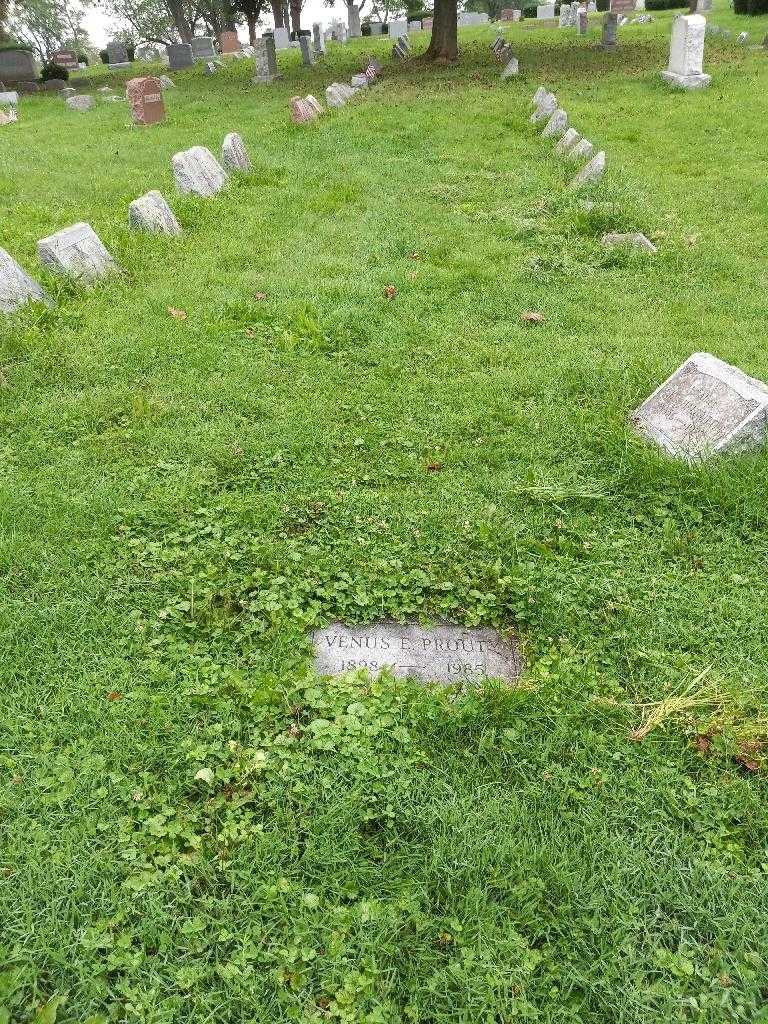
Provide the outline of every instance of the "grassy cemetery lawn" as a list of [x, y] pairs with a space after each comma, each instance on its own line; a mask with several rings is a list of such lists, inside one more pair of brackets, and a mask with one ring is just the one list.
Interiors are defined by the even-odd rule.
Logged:
[[[503, 83], [489, 48], [494, 27], [461, 31], [462, 63], [454, 69], [392, 64], [384, 40], [331, 44], [324, 65], [303, 69], [296, 51], [279, 53], [283, 80], [253, 87], [251, 60], [175, 73], [164, 123], [139, 129], [121, 102], [78, 113], [53, 96], [22, 97], [18, 124], [0, 128], [0, 244], [52, 293], [55, 303], [0, 318], [2, 683], [0, 706], [0, 1022], [285, 1022], [361, 1024], [507, 1024], [513, 1022], [768, 1021], [768, 817], [762, 759], [768, 724], [768, 452], [726, 456], [695, 466], [672, 460], [633, 433], [627, 417], [692, 351], [707, 351], [766, 381], [768, 52], [735, 45], [740, 30], [760, 44], [768, 18], [738, 18], [719, 0], [710, 18], [733, 36], [707, 38], [708, 91], [677, 93], [663, 83], [672, 14], [620, 29], [617, 54], [598, 52], [598, 17], [586, 37], [526, 22], [505, 27], [522, 72]], [[418, 617], [515, 630], [528, 665], [518, 687], [457, 691], [356, 674], [329, 680], [312, 675], [309, 633], [320, 624]], [[87, 290], [39, 270], [36, 241], [80, 220], [90, 223], [125, 272]], [[566, 187], [574, 172], [528, 122], [537, 85], [553, 89], [574, 126], [608, 155], [604, 179], [581, 194]], [[241, 132], [255, 168], [210, 201], [175, 195], [170, 156], [197, 144], [217, 152], [228, 131]], [[289, 124], [287, 100], [348, 79], [373, 48], [386, 70], [368, 94], [304, 127]], [[176, 240], [128, 231], [127, 203], [153, 188], [167, 196], [185, 232]], [[604, 231], [643, 231], [658, 247], [657, 255], [600, 245]], [[93, 68], [93, 90], [131, 75]]]

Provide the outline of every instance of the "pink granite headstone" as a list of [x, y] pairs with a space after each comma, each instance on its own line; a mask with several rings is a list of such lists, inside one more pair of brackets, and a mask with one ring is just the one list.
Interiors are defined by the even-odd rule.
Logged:
[[126, 96], [135, 124], [148, 125], [160, 122], [165, 119], [165, 110], [161, 84], [158, 78], [150, 75], [129, 80], [126, 84]]
[[241, 46], [237, 33], [233, 31], [226, 31], [221, 33], [220, 38], [220, 46], [222, 54], [230, 54], [240, 52]]
[[302, 124], [313, 120], [317, 115], [302, 97], [295, 96], [290, 98], [289, 103], [291, 118], [294, 124]]

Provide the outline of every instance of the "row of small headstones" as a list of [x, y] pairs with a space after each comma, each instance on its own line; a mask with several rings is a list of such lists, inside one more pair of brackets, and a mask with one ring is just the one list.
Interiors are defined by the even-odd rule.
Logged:
[[606, 156], [604, 151], [595, 152], [594, 145], [578, 133], [573, 127], [569, 127], [568, 116], [565, 110], [559, 107], [555, 94], [540, 86], [536, 91], [532, 99], [535, 109], [529, 121], [536, 126], [546, 121], [542, 133], [542, 137], [556, 140], [555, 153], [577, 163], [583, 160], [588, 161], [579, 171], [571, 182], [571, 188], [578, 188], [596, 181], [602, 176], [606, 165]]
[[[119, 268], [91, 226], [86, 223], [77, 223], [39, 241], [37, 246], [40, 262], [53, 272], [75, 277], [86, 284]], [[208, 198], [221, 191], [228, 182], [227, 170], [237, 173], [249, 173], [252, 165], [241, 136], [230, 132], [223, 140], [220, 163], [209, 149], [197, 145], [172, 157], [174, 176], [179, 193]], [[4, 249], [0, 249], [0, 312], [13, 312], [29, 301], [51, 302], [45, 292]], [[132, 229], [175, 235], [181, 234], [181, 228], [169, 205], [159, 191], [153, 190], [129, 204], [128, 221]], [[374, 81], [381, 66], [371, 59], [362, 74], [353, 76], [351, 84], [334, 83], [325, 90], [329, 106], [342, 106], [361, 89]], [[292, 118], [296, 124], [313, 120], [324, 112], [322, 105], [311, 95], [303, 99], [293, 96], [289, 102]]]
[[[120, 268], [89, 224], [81, 222], [63, 229], [37, 243], [38, 256], [42, 265], [55, 273], [76, 278], [86, 284]], [[179, 193], [208, 197], [218, 193], [228, 182], [228, 172], [249, 173], [253, 167], [240, 134], [230, 133], [224, 138], [221, 149], [221, 164], [206, 147], [196, 146], [172, 156], [172, 168]], [[0, 312], [12, 313], [29, 301], [40, 301], [50, 304], [50, 300], [42, 287], [29, 276], [5, 250], [0, 249]], [[181, 234], [181, 228], [169, 205], [160, 192], [153, 190], [130, 203], [128, 210], [128, 224], [134, 229], [176, 236]]]

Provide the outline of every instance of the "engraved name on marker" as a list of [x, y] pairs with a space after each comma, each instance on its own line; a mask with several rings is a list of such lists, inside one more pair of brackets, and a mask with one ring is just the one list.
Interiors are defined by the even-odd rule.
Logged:
[[348, 671], [366, 668], [373, 676], [386, 669], [399, 678], [409, 677], [425, 682], [457, 683], [465, 681], [478, 682], [487, 678], [499, 678], [509, 682], [515, 681], [522, 673], [524, 664], [516, 643], [505, 639], [495, 629], [439, 624], [427, 629], [415, 623], [400, 624], [392, 621], [385, 621], [365, 626], [348, 626], [341, 623], [334, 623], [313, 633], [316, 673], [324, 675], [338, 675]]

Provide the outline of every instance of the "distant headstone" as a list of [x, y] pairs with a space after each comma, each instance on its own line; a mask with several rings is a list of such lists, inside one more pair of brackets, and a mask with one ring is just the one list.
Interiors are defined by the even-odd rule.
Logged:
[[92, 110], [96, 104], [94, 97], [87, 95], [75, 95], [67, 98], [65, 102], [70, 109], [82, 112], [86, 112]]
[[369, 22], [370, 34], [372, 36], [378, 36], [382, 34], [382, 23], [378, 22]]
[[572, 127], [569, 127], [562, 136], [557, 143], [554, 150], [555, 154], [561, 156], [565, 155], [581, 140], [581, 134]]
[[64, 68], [69, 71], [78, 70], [79, 66], [79, 61], [77, 52], [71, 49], [60, 49], [51, 54], [50, 62]]
[[583, 138], [569, 150], [567, 154], [568, 159], [577, 162], [588, 160], [594, 155], [594, 146], [588, 139]]
[[712, 10], [712, 0], [698, 0], [696, 7], [696, 13], [701, 14], [709, 12]]
[[569, 27], [570, 23], [570, 3], [565, 3], [560, 5], [559, 20], [559, 28]]
[[422, 31], [422, 20], [412, 20], [408, 22], [408, 29], [409, 33], [411, 32]]
[[162, 93], [162, 88], [160, 80], [152, 75], [130, 79], [126, 84], [126, 95], [134, 122], [141, 125], [148, 125], [162, 122], [165, 118], [165, 108]]
[[232, 54], [240, 52], [241, 46], [237, 33], [233, 31], [223, 31], [220, 36], [220, 47], [222, 54]]
[[349, 36], [353, 38], [361, 37], [362, 33], [361, 28], [359, 7], [356, 4], [347, 2], [347, 12]]
[[662, 72], [662, 77], [669, 83], [677, 88], [692, 89], [708, 87], [712, 77], [703, 73], [703, 60], [706, 20], [702, 15], [680, 15], [673, 20], [668, 71]]
[[154, 190], [130, 203], [128, 210], [128, 219], [129, 225], [132, 229], [156, 233], [162, 233], [176, 236], [181, 234], [181, 228], [169, 205], [159, 191]]
[[364, 74], [358, 74], [352, 76], [351, 80], [351, 84], [353, 88], [357, 89], [361, 88], [365, 88], [369, 85], [369, 81], [368, 77]]
[[308, 67], [312, 67], [314, 65], [314, 61], [310, 45], [310, 41], [308, 37], [304, 35], [298, 37], [303, 64]]
[[560, 138], [565, 132], [568, 126], [568, 114], [563, 110], [559, 108], [553, 112], [543, 130], [542, 137]]
[[691, 461], [729, 450], [747, 449], [764, 443], [768, 432], [768, 385], [748, 376], [738, 369], [707, 353], [695, 353], [638, 408], [632, 417], [633, 424], [638, 431], [655, 442], [670, 455]]
[[294, 124], [303, 124], [315, 120], [317, 114], [309, 104], [301, 97], [295, 96], [290, 98], [289, 105], [291, 119]]
[[506, 8], [501, 10], [500, 17], [500, 21], [513, 21], [514, 8]]
[[324, 36], [322, 31], [322, 27], [320, 23], [313, 23], [312, 27], [313, 37], [313, 47], [316, 58], [326, 53], [326, 45]]
[[160, 75], [158, 79], [161, 89], [164, 91], [170, 88], [175, 88], [175, 84], [171, 78], [166, 75]]
[[276, 27], [273, 32], [273, 37], [275, 49], [278, 50], [290, 48], [290, 34], [286, 28]]
[[60, 92], [67, 87], [67, 83], [64, 79], [53, 78], [49, 79], [42, 83], [42, 89], [46, 92]]
[[37, 63], [33, 53], [22, 49], [0, 49], [0, 80], [7, 85], [36, 80], [39, 73]]
[[579, 7], [577, 14], [577, 30], [579, 35], [586, 35], [588, 31], [588, 17], [587, 10], [583, 7]]
[[625, 14], [634, 10], [635, 0], [610, 0], [610, 5], [609, 10], [613, 13], [620, 17]]
[[215, 195], [227, 184], [227, 175], [210, 150], [201, 146], [195, 146], [187, 150], [176, 154], [172, 158], [172, 165], [177, 188], [182, 194], [190, 194], [206, 198]]
[[257, 84], [264, 84], [273, 82], [279, 77], [274, 40], [272, 36], [267, 35], [254, 41], [254, 71], [253, 82]]
[[530, 119], [531, 124], [536, 124], [542, 121], [548, 120], [550, 116], [554, 113], [557, 108], [557, 102], [555, 96], [548, 92], [540, 101]]
[[404, 20], [397, 20], [389, 22], [389, 36], [391, 40], [395, 41], [403, 36], [407, 35], [408, 29], [408, 23]]
[[129, 67], [130, 63], [126, 47], [122, 43], [116, 42], [107, 44], [108, 64], [111, 69]]
[[552, 4], [537, 5], [537, 20], [550, 20], [555, 18], [555, 5]]
[[170, 70], [181, 70], [193, 66], [194, 60], [191, 44], [171, 44], [166, 46], [166, 50], [168, 57]]
[[604, 172], [606, 164], [605, 151], [600, 151], [579, 171], [570, 184], [570, 188], [580, 188], [593, 183], [601, 178]]
[[8, 106], [17, 107], [19, 100], [19, 95], [18, 91], [0, 91], [0, 105], [4, 105]]
[[5, 250], [0, 247], [0, 312], [11, 313], [30, 301], [49, 302], [47, 296], [41, 286], [35, 282]]
[[601, 244], [609, 248], [622, 247], [628, 247], [642, 249], [653, 254], [657, 252], [657, 248], [642, 232], [633, 232], [631, 233], [608, 233], [603, 235], [601, 239]]
[[199, 37], [193, 37], [190, 43], [194, 60], [202, 62], [212, 61], [216, 58], [215, 42], [213, 37], [201, 36]]
[[229, 133], [224, 138], [221, 151], [223, 167], [228, 170], [243, 173], [249, 173], [252, 169], [252, 164], [242, 138], [238, 133]]
[[433, 27], [433, 17], [423, 19], [422, 24], [423, 31], [427, 31], [431, 32]]
[[312, 639], [315, 653], [314, 668], [319, 675], [336, 675], [365, 668], [372, 676], [386, 669], [398, 678], [411, 678], [426, 683], [433, 682], [451, 684], [470, 682], [476, 684], [490, 678], [513, 682], [523, 673], [524, 663], [516, 643], [505, 639], [494, 629], [440, 624], [427, 629], [415, 623], [400, 624], [392, 621], [383, 621], [367, 626], [348, 626], [338, 622], [314, 632]]
[[615, 52], [617, 48], [617, 38], [618, 16], [615, 12], [608, 11], [604, 16], [602, 23], [601, 48], [608, 52]]
[[75, 278], [85, 283], [90, 283], [103, 276], [118, 269], [115, 262], [90, 225], [82, 223], [77, 223], [37, 242], [38, 256], [43, 265], [54, 272]]
[[741, 45], [747, 45], [749, 41], [749, 33], [743, 30], [737, 37], [736, 42]]

